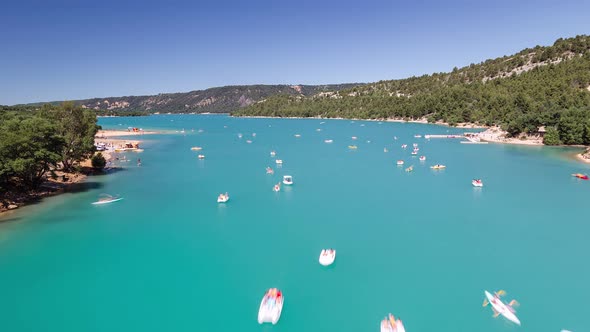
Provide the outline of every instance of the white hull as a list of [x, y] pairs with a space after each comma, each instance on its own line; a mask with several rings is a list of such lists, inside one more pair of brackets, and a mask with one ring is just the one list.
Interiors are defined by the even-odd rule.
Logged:
[[487, 299], [494, 309], [497, 312], [509, 320], [519, 325], [520, 325], [520, 321], [519, 320], [513, 312], [509, 309], [507, 305], [502, 302], [501, 300], [489, 293], [489, 292], [485, 291], [485, 294]]
[[472, 185], [475, 187], [483, 187], [483, 183], [482, 182], [472, 181]]
[[327, 266], [333, 264], [334, 261], [336, 256], [336, 252], [335, 250], [330, 254], [325, 255], [326, 250], [324, 248], [321, 253], [319, 259], [319, 263], [324, 266]]
[[276, 301], [274, 305], [270, 305], [267, 303], [265, 303], [265, 297], [261, 302], [258, 315], [258, 324], [269, 323], [276, 324], [280, 318], [282, 310], [283, 304], [283, 297], [278, 301]]
[[293, 185], [293, 181], [292, 177], [287, 175], [288, 176], [284, 176], [283, 179], [282, 183], [285, 185]]
[[119, 201], [123, 199], [124, 198], [117, 198], [115, 199], [103, 201], [100, 201], [94, 202], [91, 204], [96, 205], [100, 205], [107, 204]]

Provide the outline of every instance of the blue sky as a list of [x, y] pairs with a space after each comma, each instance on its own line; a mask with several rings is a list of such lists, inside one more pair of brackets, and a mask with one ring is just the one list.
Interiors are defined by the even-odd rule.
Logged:
[[0, 11], [0, 104], [8, 104], [114, 96], [155, 94], [163, 92], [180, 92], [226, 85], [251, 84], [317, 84], [378, 81], [444, 71], [519, 51], [524, 48], [551, 44], [558, 38], [590, 33], [590, 1], [443, 1], [384, 1], [308, 0], [286, 1], [161, 1], [49, 1], [4, 1]]

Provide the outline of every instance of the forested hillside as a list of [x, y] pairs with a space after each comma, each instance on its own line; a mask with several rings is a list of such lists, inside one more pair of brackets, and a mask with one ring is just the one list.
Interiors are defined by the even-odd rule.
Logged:
[[553, 46], [526, 49], [516, 54], [482, 62], [461, 68], [454, 68], [450, 73], [438, 73], [398, 80], [382, 81], [335, 92], [320, 93], [310, 97], [278, 95], [234, 112], [233, 115], [272, 116], [331, 117], [377, 119], [394, 118], [416, 119], [425, 117], [431, 122], [443, 121], [452, 125], [465, 122], [487, 125], [500, 125], [513, 136], [523, 133], [536, 133], [540, 125], [548, 126], [546, 144], [590, 144], [590, 36], [578, 36], [574, 38], [556, 40]]
[[[150, 96], [132, 96], [97, 98], [73, 101], [76, 105], [95, 110], [98, 115], [145, 115], [158, 112], [185, 113], [203, 113], [207, 112], [216, 113], [228, 113], [262, 100], [273, 95], [279, 94], [297, 96], [311, 96], [323, 91], [334, 91], [355, 86], [358, 84], [338, 84], [334, 85], [253, 85], [217, 87], [204, 90], [200, 90], [183, 93], [166, 93]], [[44, 103], [31, 104], [38, 107]], [[55, 105], [62, 102], [50, 102]]]

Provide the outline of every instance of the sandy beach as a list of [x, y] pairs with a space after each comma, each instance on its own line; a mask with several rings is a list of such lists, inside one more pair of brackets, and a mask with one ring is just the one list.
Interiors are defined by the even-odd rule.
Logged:
[[491, 127], [486, 130], [476, 135], [483, 141], [495, 143], [510, 144], [527, 145], [531, 145], [535, 146], [544, 145], [541, 136], [522, 136], [522, 138], [510, 138], [506, 137], [507, 132], [503, 131], [498, 127]]

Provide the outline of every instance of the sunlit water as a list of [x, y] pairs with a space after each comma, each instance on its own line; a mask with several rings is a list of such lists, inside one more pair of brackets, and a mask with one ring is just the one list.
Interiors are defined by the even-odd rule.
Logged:
[[[13, 331], [379, 331], [379, 322], [389, 311], [403, 319], [407, 332], [425, 331], [588, 331], [590, 254], [588, 206], [590, 182], [572, 178], [570, 173], [590, 171], [587, 166], [565, 158], [562, 150], [552, 148], [461, 144], [458, 139], [416, 139], [413, 135], [459, 133], [463, 130], [431, 125], [311, 119], [303, 120], [230, 118], [226, 116], [162, 115], [132, 118], [102, 118], [99, 123], [110, 129], [133, 127], [162, 130], [169, 134], [142, 136], [144, 153], [126, 153], [125, 170], [105, 176], [89, 178], [89, 191], [54, 197], [6, 216], [0, 226], [0, 330]], [[282, 316], [277, 326], [259, 325], [256, 318], [261, 297], [269, 287], [279, 287], [286, 296]], [[482, 306], [485, 290], [507, 290], [506, 300], [517, 299], [521, 328], [500, 317], [494, 320], [491, 308]], [[331, 267], [321, 267], [317, 261], [322, 248], [336, 248], [338, 257]], [[125, 200], [108, 205], [91, 206], [101, 193], [120, 194]], [[275, 194], [271, 188], [286, 174], [293, 175], [295, 184]], [[424, 163], [411, 156], [412, 143], [418, 143]], [[227, 204], [216, 203], [217, 194], [228, 191], [231, 197]], [[279, 169], [269, 154], [272, 149], [284, 163]], [[484, 188], [473, 188], [471, 179], [483, 178]], [[435, 172], [428, 167], [439, 162], [447, 169]], [[274, 175], [264, 174], [267, 165], [276, 170]], [[404, 168], [394, 165], [397, 159], [405, 160]], [[191, 146], [203, 146], [202, 152], [190, 151]], [[359, 147], [354, 151], [347, 149], [352, 143]], [[414, 164], [414, 172], [403, 170]], [[207, 157], [198, 161], [199, 152]]]

